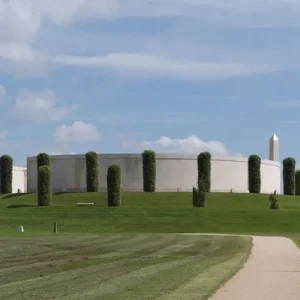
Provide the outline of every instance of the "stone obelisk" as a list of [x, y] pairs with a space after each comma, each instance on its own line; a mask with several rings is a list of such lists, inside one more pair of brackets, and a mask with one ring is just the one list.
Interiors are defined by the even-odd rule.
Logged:
[[279, 140], [278, 138], [274, 133], [270, 139], [269, 148], [269, 160], [270, 160], [274, 161], [279, 162]]

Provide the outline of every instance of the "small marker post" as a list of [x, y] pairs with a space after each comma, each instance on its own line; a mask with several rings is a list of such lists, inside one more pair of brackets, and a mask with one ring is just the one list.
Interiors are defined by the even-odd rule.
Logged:
[[57, 222], [54, 222], [53, 227], [53, 232], [56, 233], [57, 233]]

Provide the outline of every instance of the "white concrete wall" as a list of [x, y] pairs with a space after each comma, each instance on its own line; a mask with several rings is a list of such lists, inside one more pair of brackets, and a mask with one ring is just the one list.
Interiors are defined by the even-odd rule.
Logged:
[[22, 193], [26, 193], [27, 191], [27, 172], [26, 168], [22, 167], [18, 167], [14, 166], [13, 169], [12, 189], [13, 194], [14, 193], [17, 193], [18, 189], [20, 189]]
[[248, 192], [248, 158], [234, 157], [216, 157], [212, 158], [211, 165], [211, 188], [213, 191], [226, 192], [230, 191], [232, 189], [236, 192]]
[[[157, 191], [190, 191], [197, 181], [197, 155], [157, 154], [156, 159], [157, 176], [156, 183]], [[236, 192], [248, 192], [248, 158], [234, 157], [212, 157], [211, 186], [212, 191], [223, 191], [228, 192], [232, 189]], [[60, 156], [51, 156], [52, 172], [52, 183], [54, 191], [86, 191], [86, 178], [85, 155], [62, 155]], [[99, 154], [99, 185], [101, 190], [106, 190], [106, 175], [108, 166], [112, 164], [119, 164], [122, 171], [122, 190], [141, 191], [143, 187], [142, 158], [140, 154]], [[270, 193], [276, 190], [279, 194], [280, 188], [280, 163], [267, 160], [262, 160], [261, 168], [262, 186], [262, 193]], [[36, 157], [29, 157], [27, 160], [28, 192], [35, 192], [37, 181]]]
[[280, 163], [268, 160], [262, 160], [261, 169], [261, 183], [262, 181], [261, 188], [265, 193], [273, 193], [275, 189], [278, 194], [282, 193], [281, 188], [281, 176], [282, 172]]

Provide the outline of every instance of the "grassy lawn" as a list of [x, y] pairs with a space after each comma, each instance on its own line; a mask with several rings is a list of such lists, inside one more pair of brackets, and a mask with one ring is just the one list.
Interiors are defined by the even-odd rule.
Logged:
[[116, 234], [86, 235], [78, 234], [76, 235], [59, 235], [43, 237], [39, 236], [31, 237], [22, 236], [18, 238], [6, 237], [0, 238], [1, 247], [0, 252], [0, 299], [29, 299], [33, 300], [50, 299], [68, 300], [85, 299], [125, 300], [138, 299], [174, 300], [178, 299], [196, 300], [207, 299], [219, 286], [236, 273], [248, 256], [251, 246], [251, 238], [238, 237], [205, 236], [174, 234]]
[[[247, 257], [251, 247], [251, 238], [241, 237], [183, 235], [180, 233], [230, 233], [260, 235], [277, 235], [291, 237], [300, 247], [300, 197], [278, 196], [280, 210], [270, 210], [268, 195], [233, 194], [227, 193], [212, 193], [208, 195], [208, 202], [205, 208], [192, 208], [192, 193], [128, 193], [122, 193], [122, 206], [118, 208], [107, 208], [106, 193], [65, 193], [53, 195], [52, 207], [36, 207], [36, 194], [26, 194], [0, 196], [0, 273], [0, 299], [154, 299], [158, 300], [189, 299], [205, 299], [240, 268]], [[95, 202], [95, 207], [77, 207], [76, 202]], [[58, 234], [53, 234], [53, 222], [58, 222]], [[16, 231], [19, 225], [24, 225], [25, 232], [21, 234]]]
[[[53, 222], [58, 222], [59, 233], [120, 233], [124, 232], [155, 233], [186, 233], [190, 232], [255, 234], [262, 235], [291, 235], [297, 237], [300, 232], [300, 197], [284, 196], [278, 196], [280, 206], [280, 210], [270, 210], [267, 195], [234, 194], [216, 193], [209, 194], [207, 207], [202, 209], [192, 207], [191, 193], [173, 193], [123, 193], [122, 208], [107, 208], [106, 193], [71, 193], [54, 195], [52, 207], [36, 207], [36, 195], [32, 194], [11, 197], [6, 195], [0, 199], [0, 236], [18, 235], [16, 226], [23, 225], [25, 229], [25, 235], [35, 235], [48, 234], [52, 232]], [[95, 202], [95, 207], [76, 207], [76, 202]]]

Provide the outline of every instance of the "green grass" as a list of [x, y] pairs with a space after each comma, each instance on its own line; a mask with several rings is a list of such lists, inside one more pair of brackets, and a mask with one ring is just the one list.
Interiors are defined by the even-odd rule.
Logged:
[[[268, 195], [217, 193], [209, 193], [206, 208], [192, 208], [192, 193], [122, 193], [122, 206], [117, 208], [107, 207], [106, 193], [65, 193], [53, 195], [52, 207], [36, 207], [37, 196], [33, 194], [26, 194], [0, 196], [0, 270], [0, 299], [139, 299], [173, 300], [180, 299], [205, 299], [240, 268], [249, 253], [251, 246], [251, 239], [246, 237], [233, 237], [184, 235], [180, 233], [226, 233], [256, 235], [277, 235], [291, 237], [300, 247], [300, 197], [278, 196], [280, 210], [270, 210]], [[77, 207], [76, 202], [95, 202], [95, 207]], [[58, 222], [58, 234], [53, 233], [53, 222]], [[21, 234], [16, 231], [19, 225], [24, 225], [25, 232]]]
[[[192, 193], [173, 193], [122, 193], [122, 206], [118, 208], [107, 208], [106, 193], [70, 193], [54, 195], [51, 207], [36, 207], [36, 195], [32, 194], [9, 197], [5, 196], [0, 199], [0, 235], [9, 236], [17, 234], [17, 226], [23, 225], [25, 229], [25, 235], [48, 234], [52, 232], [53, 222], [58, 222], [58, 229], [60, 233], [120, 233], [124, 232], [165, 233], [232, 233], [268, 235], [297, 235], [300, 231], [300, 197], [284, 196], [278, 196], [280, 208], [279, 210], [270, 210], [269, 205], [268, 195], [237, 194], [213, 193], [209, 194], [207, 205], [204, 209], [192, 207]], [[76, 202], [95, 202], [95, 207], [76, 207]]]
[[242, 237], [203, 236], [175, 234], [102, 234], [100, 235], [59, 235], [43, 237], [26, 237], [22, 236], [18, 238], [4, 237], [0, 238], [1, 247], [0, 252], [0, 299], [12, 300], [21, 299], [39, 300], [46, 299], [73, 300], [85, 299], [126, 300], [139, 299], [174, 300], [178, 299], [197, 300], [206, 299], [223, 283], [236, 273], [248, 256], [251, 246], [251, 238]]

